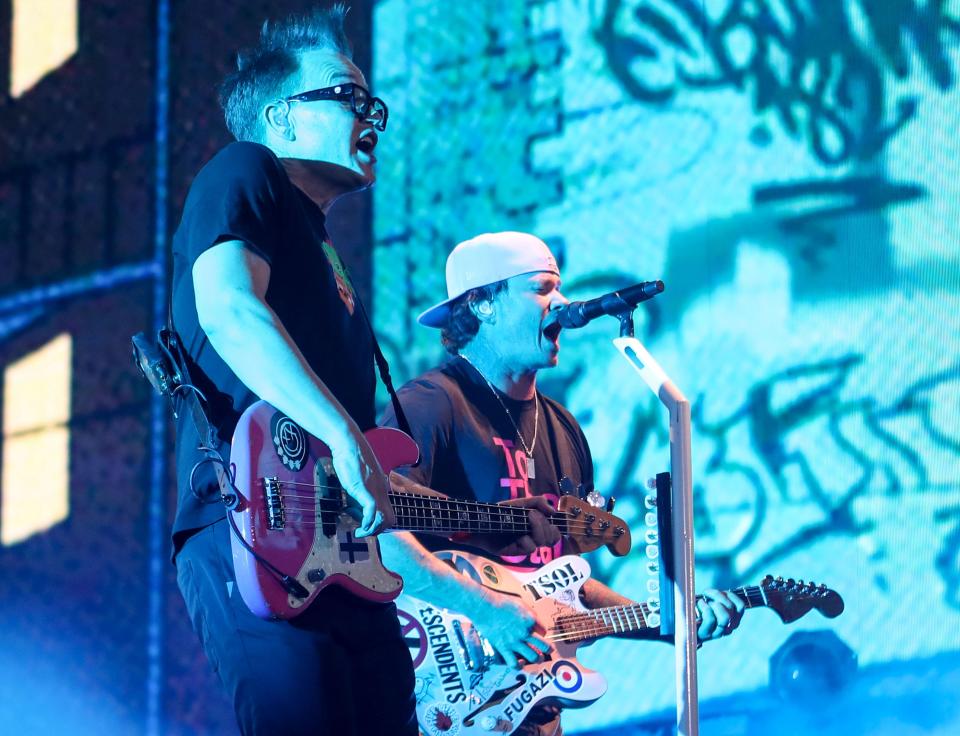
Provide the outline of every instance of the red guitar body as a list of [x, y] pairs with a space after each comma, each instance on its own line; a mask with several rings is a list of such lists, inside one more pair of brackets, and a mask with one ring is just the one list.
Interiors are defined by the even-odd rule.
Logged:
[[[402, 589], [402, 579], [382, 566], [376, 537], [357, 539], [353, 534], [359, 523], [346, 511], [348, 501], [334, 473], [329, 448], [269, 404], [260, 400], [243, 413], [234, 433], [230, 464], [239, 494], [239, 505], [230, 512], [244, 542], [232, 534], [232, 552], [238, 587], [246, 604], [258, 617], [287, 619], [302, 613], [320, 591], [332, 584], [340, 585], [363, 598], [387, 602], [397, 597]], [[400, 430], [376, 427], [365, 434], [384, 472], [416, 462], [419, 452], [413, 440]], [[295, 594], [279, 580], [283, 574], [295, 581]]]

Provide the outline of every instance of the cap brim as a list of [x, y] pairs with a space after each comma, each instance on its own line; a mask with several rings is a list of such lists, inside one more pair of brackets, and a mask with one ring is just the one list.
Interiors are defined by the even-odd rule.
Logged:
[[459, 297], [453, 297], [435, 305], [420, 314], [417, 319], [418, 323], [424, 326], [434, 328], [442, 328], [446, 326], [451, 309], [451, 304]]

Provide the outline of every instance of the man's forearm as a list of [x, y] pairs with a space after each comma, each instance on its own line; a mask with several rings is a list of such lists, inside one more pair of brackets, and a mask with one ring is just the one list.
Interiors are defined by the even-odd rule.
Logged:
[[408, 532], [396, 532], [380, 536], [381, 552], [385, 565], [404, 579], [404, 591], [410, 595], [428, 601], [434, 606], [450, 609], [468, 617], [472, 616], [478, 606], [486, 605], [485, 600], [486, 592], [482, 586], [456, 571], [449, 565], [437, 558]]

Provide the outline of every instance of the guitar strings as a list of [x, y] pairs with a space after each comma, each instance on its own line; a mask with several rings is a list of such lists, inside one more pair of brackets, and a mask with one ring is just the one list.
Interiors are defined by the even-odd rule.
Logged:
[[[597, 638], [609, 634], [652, 629], [657, 625], [650, 625], [646, 623], [651, 614], [645, 604], [640, 603], [633, 606], [607, 607], [600, 609], [594, 609], [593, 613], [605, 612], [612, 617], [616, 617], [616, 622], [609, 622], [600, 617], [593, 617], [588, 614], [583, 614], [589, 617], [587, 625], [569, 629], [544, 637], [549, 640], [557, 642], [579, 641]], [[557, 618], [557, 624], [564, 622], [575, 617], [571, 615]], [[635, 621], [630, 621], [631, 615]]]
[[[516, 523], [528, 528], [526, 508], [505, 506], [497, 504], [485, 504], [481, 502], [440, 498], [403, 492], [387, 492], [398, 516], [411, 516], [404, 511], [411, 511], [417, 520], [421, 520], [415, 513], [419, 511], [428, 512], [432, 515], [439, 511], [442, 515], [445, 511], [430, 505], [437, 502], [466, 506], [462, 509], [456, 508], [447, 510], [447, 513], [478, 513], [481, 508], [495, 510], [499, 516], [513, 516], [514, 520], [501, 521], [501, 523]], [[282, 486], [286, 485], [299, 486], [317, 489], [326, 489], [343, 490], [339, 487], [326, 485], [283, 481], [281, 485], [281, 494], [284, 498], [316, 504], [342, 504], [341, 499], [318, 498], [315, 494], [293, 494], [283, 491]], [[563, 523], [568, 531], [574, 530], [583, 531], [593, 526], [593, 522], [582, 520], [568, 512], [556, 512], [547, 516], [551, 520]], [[309, 510], [311, 509], [289, 505], [290, 510]], [[466, 522], [477, 521], [469, 518]], [[447, 521], [453, 522], [452, 518]]]
[[[555, 622], [559, 628], [567, 629], [556, 634], [545, 637], [557, 641], [567, 641], [585, 638], [594, 638], [605, 633], [640, 630], [652, 628], [647, 622], [652, 614], [645, 604], [639, 603], [632, 605], [600, 608], [586, 613], [565, 615], [557, 618]], [[608, 616], [614, 620], [605, 620]], [[633, 621], [629, 621], [632, 615]]]
[[[494, 503], [487, 503], [462, 499], [456, 499], [411, 493], [403, 491], [388, 491], [387, 495], [390, 497], [392, 504], [395, 500], [399, 506], [405, 503], [419, 502], [427, 504], [438, 503], [461, 504], [468, 507], [491, 508], [496, 507], [496, 510], [525, 516], [526, 508], [506, 506]], [[284, 492], [282, 487], [286, 485], [320, 489], [344, 490], [336, 486], [283, 481], [279, 484], [281, 493], [286, 498], [322, 502], [339, 502], [339, 499], [318, 498], [312, 494], [303, 494]], [[569, 512], [556, 512], [550, 516], [558, 515], [573, 516]]]
[[[445, 518], [438, 516], [425, 516], [414, 513], [405, 513], [400, 509], [395, 509], [395, 514], [399, 522], [403, 521], [406, 526], [414, 523], [425, 524], [431, 521], [459, 526], [451, 527], [452, 531], [465, 531], [465, 526], [477, 525], [491, 527], [484, 531], [495, 531], [494, 527], [501, 528], [512, 525], [516, 528], [510, 531], [528, 531], [530, 527], [526, 519], [490, 520]], [[285, 507], [284, 514], [285, 521], [292, 520], [306, 522], [313, 517], [332, 512], [323, 510], [315, 511], [309, 508]], [[590, 524], [583, 522], [572, 522], [568, 521], [561, 526], [565, 532], [584, 532], [593, 528]], [[438, 531], [441, 527], [434, 525], [430, 525], [429, 530]], [[291, 513], [300, 515], [293, 517]], [[603, 539], [598, 534], [597, 539]]]
[[[647, 604], [639, 602], [622, 606], [605, 607], [558, 616], [556, 622], [559, 626], [568, 623], [575, 623], [587, 620], [592, 621], [605, 614], [626, 609], [634, 609], [639, 608], [647, 617], [650, 613]], [[744, 586], [730, 591], [744, 598], [748, 608], [762, 606], [762, 586]], [[760, 596], [761, 602], [757, 603], [752, 601], [756, 596]], [[696, 600], [700, 601], [705, 599], [702, 594], [696, 596]]]
[[[420, 517], [397, 517], [402, 526], [417, 526], [416, 530], [411, 528], [407, 531], [442, 532], [451, 532], [451, 533], [468, 531], [462, 523], [456, 526], [444, 526], [442, 522], [455, 523], [451, 520], [439, 519], [440, 524], [422, 525], [417, 525], [411, 522], [421, 522], [425, 520]], [[478, 530], [482, 533], [502, 533], [506, 534], [523, 532], [529, 530], [529, 525], [517, 523], [517, 528], [504, 531], [506, 524], [496, 524], [492, 522], [488, 524], [489, 528]], [[290, 526], [307, 528], [321, 526], [326, 523], [322, 519], [308, 518], [291, 518], [285, 514], [284, 523], [294, 522]], [[583, 529], [574, 531], [587, 531]]]
[[[545, 638], [554, 641], [573, 641], [599, 637], [605, 634], [656, 628], [656, 625], [645, 625], [652, 613], [644, 602], [630, 605], [598, 608], [589, 611], [563, 615], [556, 618], [555, 623], [560, 631], [554, 634], [549, 634]], [[745, 598], [746, 608], [752, 608], [764, 605], [762, 586], [744, 586], [731, 591]], [[754, 596], [760, 596], [760, 602], [753, 602]], [[697, 595], [696, 600], [704, 600], [704, 595]], [[644, 625], [638, 625], [638, 619], [644, 620]], [[629, 622], [631, 616], [635, 619], [634, 623]], [[623, 625], [626, 619], [627, 626]]]
[[[402, 491], [388, 491], [391, 502], [395, 499], [402, 502], [415, 501], [426, 503], [437, 502], [457, 504], [463, 504], [467, 506], [484, 507], [497, 507], [498, 511], [506, 511], [525, 516], [526, 508], [518, 507], [502, 506], [498, 504], [458, 499], [436, 497], [424, 494], [419, 494]], [[285, 497], [290, 498], [313, 500], [320, 502], [338, 502], [340, 499], [330, 499], [318, 498], [314, 495], [283, 492], [283, 486], [293, 486], [317, 489], [323, 489], [344, 490], [337, 486], [290, 481], [279, 481], [280, 491]], [[563, 516], [576, 518], [569, 512], [556, 512], [549, 517]]]

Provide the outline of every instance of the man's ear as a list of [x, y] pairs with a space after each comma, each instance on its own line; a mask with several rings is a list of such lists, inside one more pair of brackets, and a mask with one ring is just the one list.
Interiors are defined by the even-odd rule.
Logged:
[[285, 100], [277, 100], [266, 105], [262, 112], [266, 129], [284, 140], [291, 141], [296, 140], [295, 127], [290, 116], [291, 107], [289, 102]]

